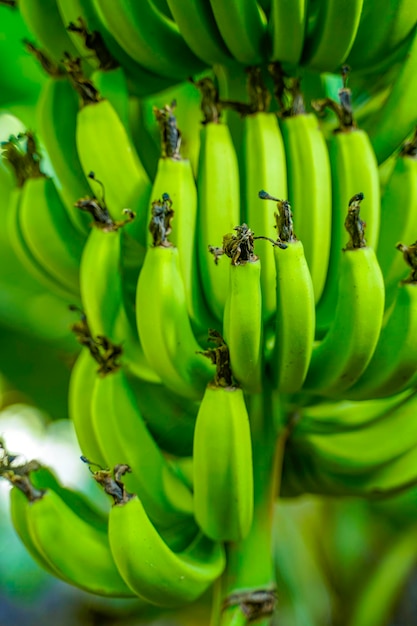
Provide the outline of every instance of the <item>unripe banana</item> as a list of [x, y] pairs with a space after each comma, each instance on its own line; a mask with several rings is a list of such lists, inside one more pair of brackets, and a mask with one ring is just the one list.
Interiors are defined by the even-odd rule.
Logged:
[[364, 224], [359, 217], [359, 207], [364, 195], [359, 194], [351, 199], [346, 224], [351, 239], [341, 254], [339, 282], [339, 287], [333, 321], [328, 332], [323, 339], [314, 346], [305, 385], [305, 389], [326, 395], [342, 396], [359, 378], [366, 368], [371, 359], [377, 344], [382, 324], [384, 307], [384, 287], [382, 274], [373, 249], [367, 246], [364, 237]]
[[242, 389], [233, 385], [229, 362], [229, 353], [226, 345], [218, 334], [214, 334], [213, 339], [216, 343], [216, 348], [207, 351], [207, 355], [217, 364], [215, 380], [207, 385], [197, 416], [194, 436], [193, 455], [193, 475], [195, 515], [197, 522], [205, 534], [213, 540], [226, 541], [239, 541], [247, 535], [251, 527], [253, 512], [253, 480], [251, 435], [248, 414]]

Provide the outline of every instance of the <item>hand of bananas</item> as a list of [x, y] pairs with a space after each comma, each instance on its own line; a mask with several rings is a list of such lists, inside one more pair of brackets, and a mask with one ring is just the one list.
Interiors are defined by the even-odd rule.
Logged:
[[[0, 474], [11, 482], [11, 514], [15, 528], [31, 555], [54, 576], [97, 595], [140, 598], [146, 604], [174, 608], [194, 601], [216, 583], [212, 625], [271, 623], [276, 603], [272, 515], [275, 498], [308, 493], [378, 497], [398, 492], [417, 483], [417, 108], [417, 9], [413, 1], [267, 0], [10, 0], [1, 2], [9, 47], [2, 89], [0, 186], [9, 245], [24, 273], [73, 308], [73, 332], [82, 346], [70, 376], [69, 409], [84, 460], [109, 497], [109, 513], [104, 515], [35, 462], [22, 464], [2, 448]], [[25, 33], [25, 43], [13, 39], [13, 23]]]

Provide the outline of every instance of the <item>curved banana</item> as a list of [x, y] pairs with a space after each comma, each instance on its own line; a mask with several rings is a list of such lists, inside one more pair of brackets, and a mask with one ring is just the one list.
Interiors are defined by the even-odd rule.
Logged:
[[398, 242], [414, 241], [417, 234], [417, 133], [412, 140], [404, 145], [402, 150], [396, 158], [395, 163], [387, 182], [383, 189], [381, 201], [381, 225], [378, 242], [377, 254], [379, 263], [383, 274], [387, 292], [387, 303], [391, 303], [397, 289], [398, 282], [402, 279], [406, 278], [407, 270], [396, 248]]
[[201, 286], [207, 305], [217, 320], [222, 320], [227, 295], [229, 279], [229, 269], [223, 262], [216, 266], [208, 248], [214, 246], [220, 241], [225, 233], [231, 232], [236, 225], [240, 223], [240, 187], [238, 163], [236, 153], [228, 126], [220, 121], [218, 109], [212, 99], [215, 94], [211, 91], [212, 83], [208, 78], [198, 84], [203, 93], [202, 106], [203, 112], [208, 111], [214, 115], [206, 119], [201, 129], [201, 138], [197, 180], [198, 211], [197, 216], [197, 247]]
[[11, 471], [9, 479], [16, 489], [21, 489], [24, 500], [16, 494], [12, 496], [12, 504], [15, 510], [14, 517], [19, 524], [23, 541], [28, 536], [27, 545], [34, 555], [40, 554], [38, 561], [41, 565], [46, 564], [48, 570], [66, 582], [94, 594], [115, 597], [132, 597], [134, 594], [124, 582], [116, 567], [110, 550], [106, 522], [105, 526], [82, 516], [64, 499], [59, 492], [49, 488], [45, 489], [34, 488], [27, 474], [17, 474]]
[[57, 63], [62, 61], [65, 52], [76, 56], [78, 52], [67, 32], [59, 11], [56, 0], [46, 0], [45, 2], [41, 0], [19, 0], [19, 10], [25, 22], [35, 37], [37, 41], [52, 59]]
[[311, 18], [314, 12], [314, 20], [312, 28], [308, 33], [305, 40], [301, 58], [301, 64], [320, 71], [328, 72], [337, 71], [346, 59], [353, 45], [359, 25], [364, 0], [351, 0], [347, 3], [343, 0], [327, 0], [326, 2], [322, 2], [317, 6], [313, 2], [309, 7], [307, 19]]
[[395, 302], [383, 327], [373, 356], [366, 369], [357, 382], [349, 390], [345, 395], [350, 399], [357, 400], [389, 396], [398, 393], [407, 387], [416, 375], [417, 367], [417, 291], [415, 282], [400, 284]]
[[121, 229], [114, 230], [114, 222], [107, 233], [102, 227], [93, 227], [83, 251], [80, 268], [80, 287], [83, 306], [93, 337], [103, 336], [122, 346], [125, 365], [136, 375], [148, 381], [159, 382], [159, 377], [150, 366], [140, 344], [134, 322], [134, 311], [131, 316], [127, 309], [123, 289], [123, 282], [121, 273], [122, 235]]
[[[155, 201], [168, 195], [174, 211], [175, 220], [170, 239], [178, 249], [179, 260], [187, 301], [187, 308], [193, 323], [206, 334], [211, 321], [201, 297], [197, 265], [198, 261], [196, 248], [198, 239], [196, 230], [197, 214], [197, 190], [190, 160], [182, 158], [180, 152], [182, 133], [177, 127], [174, 111], [176, 101], [169, 105], [165, 105], [162, 109], [154, 108], [154, 113], [160, 127], [161, 139], [161, 155], [158, 161], [157, 171], [153, 182], [151, 196], [153, 202], [148, 211], [148, 224], [152, 217], [152, 212], [155, 207]], [[152, 244], [152, 233], [148, 230], [148, 245]]]
[[101, 455], [106, 461], [106, 467], [113, 467], [119, 464], [128, 464], [132, 472], [125, 478], [128, 488], [136, 491], [151, 520], [161, 528], [168, 528], [183, 518], [192, 516], [192, 499], [190, 491], [177, 476], [158, 448], [145, 423], [123, 370], [120, 369], [103, 377], [96, 377], [91, 404], [93, 430], [101, 451]]
[[367, 428], [369, 424], [375, 420], [383, 419], [409, 399], [411, 392], [408, 390], [391, 397], [380, 399], [354, 401], [350, 400], [324, 401], [300, 409], [301, 418], [297, 424], [296, 431], [297, 436], [301, 438], [305, 435], [331, 434], [348, 432]]
[[[412, 98], [417, 89], [417, 76], [415, 70], [417, 62], [417, 27], [415, 27], [410, 43], [399, 70], [393, 81], [392, 87], [385, 101], [374, 114], [363, 122], [363, 127], [369, 135], [378, 163], [384, 162], [401, 144], [410, 134], [417, 123], [417, 115], [415, 109], [412, 105]], [[397, 121], [395, 125], [391, 124], [394, 117]]]
[[92, 407], [91, 402], [95, 381], [98, 375], [97, 370], [97, 364], [87, 349], [82, 349], [72, 369], [69, 385], [68, 396], [68, 406], [69, 416], [73, 424], [80, 449], [84, 456], [99, 465], [104, 466], [105, 462], [93, 428], [92, 419]]
[[232, 385], [224, 386], [214, 383], [209, 383], [204, 394], [197, 417], [194, 437], [193, 456], [193, 477], [195, 517], [204, 534], [216, 541], [239, 541], [247, 535], [251, 527], [253, 514], [253, 486], [252, 449], [249, 419], [242, 389]]
[[210, 4], [204, 0], [167, 0], [169, 8], [182, 36], [189, 47], [196, 56], [210, 66], [217, 63], [225, 63], [230, 62], [231, 56], [222, 38], [216, 23]]
[[284, 63], [297, 64], [299, 63], [303, 49], [307, 23], [307, 0], [272, 0], [268, 24], [268, 28], [272, 43], [272, 51], [270, 57], [270, 61], [279, 61]]
[[77, 96], [66, 77], [59, 78], [49, 77], [44, 84], [37, 104], [36, 115], [38, 131], [49, 158], [53, 164], [54, 174], [53, 178], [57, 189], [66, 208], [68, 216], [73, 224], [84, 236], [88, 230], [85, 217], [74, 206], [75, 201], [81, 197], [87, 195], [89, 187], [85, 179], [78, 155], [75, 138], [76, 134], [76, 122], [79, 105]]
[[295, 210], [296, 230], [297, 236], [303, 243], [305, 255], [313, 283], [315, 302], [319, 302], [326, 280], [331, 241], [332, 199], [332, 186], [329, 154], [324, 136], [320, 128], [318, 120], [314, 113], [303, 113], [280, 118], [280, 122], [287, 159], [288, 183], [288, 197]]
[[[243, 218], [255, 234], [261, 236], [271, 236], [275, 222], [273, 207], [262, 202], [258, 195], [259, 190], [274, 188], [276, 195], [281, 198], [287, 198], [287, 166], [283, 140], [277, 119], [276, 114], [267, 112], [268, 101], [258, 102], [254, 105], [260, 109], [245, 116], [243, 122], [241, 155], [242, 175], [242, 192]], [[263, 316], [266, 323], [271, 319], [275, 312], [276, 306], [276, 297], [275, 290], [270, 286], [275, 284], [275, 267], [273, 250], [268, 242], [260, 240], [257, 243], [257, 252], [262, 260], [261, 277]], [[256, 86], [256, 69], [249, 72], [248, 90]], [[255, 81], [250, 77], [253, 73]]]
[[[111, 103], [107, 100], [100, 100], [84, 105], [79, 112], [77, 118], [76, 138], [78, 153], [83, 170], [94, 193], [98, 192], [96, 179], [101, 181], [105, 195], [105, 203], [113, 219], [119, 219], [123, 209], [130, 209], [136, 214], [136, 218], [129, 226], [127, 231], [138, 243], [144, 249], [146, 244], [147, 210], [151, 188], [149, 179], [137, 155], [126, 130]], [[97, 178], [90, 176], [93, 171]]]
[[129, 586], [140, 598], [158, 606], [177, 607], [195, 600], [204, 593], [221, 574], [225, 565], [225, 556], [222, 544], [211, 541], [201, 533], [197, 534], [185, 549], [175, 552], [170, 548], [151, 522], [139, 497], [124, 493], [116, 499], [109, 516], [109, 539], [113, 556], [121, 575]]
[[[375, 3], [371, 0], [364, 0], [362, 12], [354, 43], [345, 62], [353, 68], [355, 73], [361, 70], [366, 71], [396, 50], [404, 41], [416, 25], [417, 17], [413, 0], [398, 0]], [[384, 21], [379, 18], [383, 13], [385, 17]]]
[[[230, 274], [228, 298], [225, 306], [223, 322], [223, 335], [230, 352], [230, 357], [234, 376], [238, 383], [246, 392], [253, 393], [259, 392], [262, 386], [263, 364], [262, 299], [261, 284], [262, 269], [260, 259], [250, 252], [247, 259], [242, 254], [239, 260], [232, 258], [230, 266]], [[242, 236], [245, 236], [247, 231], [243, 228]], [[238, 236], [242, 234], [240, 230]]]
[[351, 239], [341, 253], [339, 287], [333, 321], [325, 337], [314, 346], [304, 388], [320, 394], [342, 396], [357, 381], [368, 365], [376, 348], [383, 320], [384, 304], [384, 288], [383, 277], [373, 249], [366, 245], [364, 237], [364, 224], [359, 216], [359, 210], [363, 195], [359, 193], [350, 200], [346, 227]]
[[267, 28], [267, 18], [260, 4], [255, 0], [230, 0], [226, 3], [221, 0], [209, 0], [220, 33], [226, 45], [236, 60], [246, 65], [258, 65], [267, 59], [270, 45]]
[[146, 357], [151, 367], [169, 389], [182, 396], [194, 399], [201, 398], [206, 384], [213, 374], [213, 368], [200, 353], [201, 349], [193, 333], [187, 311], [186, 295], [181, 274], [178, 249], [171, 245], [166, 241], [160, 245], [156, 244], [148, 249], [138, 280], [136, 296], [136, 304], [137, 326], [141, 343]]
[[259, 191], [259, 198], [263, 200], [271, 200], [276, 201], [278, 211], [275, 215], [278, 238], [273, 247], [276, 271], [276, 291], [275, 338], [271, 361], [272, 375], [275, 388], [284, 393], [292, 393], [300, 390], [307, 373], [307, 369], [310, 361], [314, 338], [315, 320], [314, 295], [312, 279], [305, 257], [302, 243], [296, 237], [293, 230], [292, 214], [289, 202], [272, 197], [266, 191]]
[[79, 268], [84, 242], [84, 237], [74, 227], [57, 192], [53, 179], [45, 177], [28, 179], [22, 188], [19, 213], [22, 235], [33, 255], [41, 266], [55, 278], [78, 302], [79, 298]]
[[119, 44], [135, 61], [151, 71], [162, 76], [184, 80], [189, 76], [204, 70], [204, 63], [194, 55], [185, 42], [175, 22], [159, 10], [151, 0], [143, 0], [139, 5], [133, 0], [94, 0], [103, 15], [113, 36]]
[[367, 133], [363, 130], [357, 128], [352, 116], [350, 91], [344, 87], [339, 91], [340, 105], [327, 98], [313, 103], [315, 109], [321, 111], [327, 106], [333, 109], [339, 117], [340, 127], [333, 132], [329, 142], [329, 152], [332, 182], [332, 218], [331, 243], [328, 272], [324, 290], [317, 307], [317, 328], [319, 335], [323, 335], [334, 316], [334, 306], [339, 278], [341, 257], [340, 253], [345, 237], [344, 225], [346, 206], [351, 198], [361, 190], [366, 200], [361, 208], [361, 215], [367, 226], [367, 245], [375, 250], [378, 242], [380, 219], [380, 191], [378, 169], [375, 155]]

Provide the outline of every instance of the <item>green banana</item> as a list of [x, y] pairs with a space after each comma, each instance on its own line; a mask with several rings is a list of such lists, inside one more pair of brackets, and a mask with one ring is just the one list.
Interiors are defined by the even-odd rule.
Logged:
[[151, 367], [169, 389], [182, 396], [194, 399], [200, 399], [213, 371], [211, 366], [200, 353], [201, 349], [193, 333], [187, 311], [186, 295], [180, 268], [179, 251], [166, 240], [170, 230], [170, 220], [173, 214], [167, 201], [155, 203], [154, 216], [151, 226], [154, 230], [154, 245], [148, 249], [137, 283], [136, 303], [137, 326], [144, 353]]
[[401, 151], [396, 158], [394, 166], [382, 192], [381, 205], [381, 226], [379, 236], [377, 252], [378, 259], [384, 278], [387, 294], [387, 304], [391, 303], [397, 291], [398, 282], [407, 276], [406, 268], [396, 249], [396, 243], [401, 242], [414, 241], [417, 233], [417, 155], [416, 151], [417, 133], [412, 140], [404, 145]]
[[26, 24], [40, 45], [53, 60], [57, 63], [61, 62], [66, 52], [72, 55], [77, 55], [77, 50], [68, 34], [62, 21], [56, 0], [19, 0], [19, 10]]
[[57, 192], [53, 179], [45, 177], [39, 177], [27, 180], [23, 187], [19, 209], [19, 217], [22, 235], [37, 262], [59, 282], [68, 292], [73, 294], [73, 298], [77, 301], [79, 300], [79, 266], [84, 242], [84, 238], [74, 227]]
[[9, 479], [14, 486], [13, 491], [20, 489], [24, 497], [13, 495], [14, 518], [19, 525], [20, 533], [24, 541], [27, 537], [27, 545], [35, 557], [39, 553], [38, 561], [41, 565], [46, 564], [48, 571], [75, 586], [94, 594], [117, 597], [134, 597], [133, 593], [120, 577], [113, 560], [108, 541], [107, 527], [80, 516], [72, 506], [64, 500], [61, 494], [51, 489], [38, 489], [33, 486], [22, 467], [22, 474], [14, 470], [9, 472]]
[[307, 0], [272, 0], [268, 26], [272, 43], [271, 61], [279, 61], [284, 63], [297, 64], [299, 63], [303, 49], [307, 23]]
[[53, 178], [57, 189], [66, 208], [68, 216], [73, 224], [84, 236], [87, 231], [87, 224], [84, 216], [74, 208], [74, 203], [78, 198], [87, 195], [89, 187], [85, 179], [78, 156], [75, 138], [76, 134], [76, 121], [78, 109], [78, 100], [71, 86], [65, 77], [58, 78], [50, 77], [45, 81], [38, 101], [36, 113], [39, 134], [48, 156], [53, 164], [54, 174]]
[[[368, 134], [373, 146], [378, 163], [384, 162], [404, 141], [410, 134], [417, 123], [417, 116], [414, 108], [411, 103], [417, 88], [417, 76], [415, 70], [417, 59], [417, 27], [415, 27], [407, 51], [402, 60], [400, 68], [393, 81], [392, 86], [385, 101], [373, 115], [363, 122], [363, 127]], [[392, 119], [396, 119], [396, 125], [392, 124]]]
[[362, 10], [363, 0], [327, 0], [326, 2], [316, 3], [309, 3], [307, 20], [311, 18], [311, 12], [315, 12], [313, 25], [306, 36], [301, 58], [301, 64], [320, 71], [329, 72], [337, 71], [341, 65], [346, 59], [353, 45], [359, 25]]
[[143, 0], [140, 6], [132, 0], [94, 0], [103, 15], [112, 35], [130, 57], [145, 68], [162, 76], [184, 80], [190, 75], [200, 72], [204, 69], [204, 63], [196, 57], [186, 44], [175, 22], [162, 13], [151, 0]]
[[204, 0], [167, 0], [169, 8], [176, 23], [186, 43], [195, 55], [205, 63], [210, 66], [216, 63], [226, 63], [231, 60], [231, 56], [221, 36], [214, 17], [210, 4]]
[[105, 203], [113, 219], [118, 219], [124, 208], [129, 209], [136, 213], [136, 218], [126, 231], [137, 241], [139, 245], [145, 247], [146, 237], [146, 218], [151, 186], [149, 179], [137, 155], [126, 130], [111, 103], [97, 96], [99, 100], [84, 104], [77, 117], [76, 140], [80, 163], [94, 193], [97, 188], [96, 179], [88, 175], [93, 171], [101, 182], [105, 191]]
[[364, 224], [359, 216], [359, 208], [364, 194], [358, 194], [350, 200], [348, 215], [345, 223], [350, 239], [341, 256], [338, 294], [333, 321], [325, 337], [314, 346], [304, 388], [316, 393], [342, 396], [357, 381], [368, 365], [376, 348], [383, 320], [384, 304], [384, 287], [382, 274], [373, 249], [366, 245], [364, 237]]
[[314, 293], [312, 279], [306, 260], [302, 243], [296, 238], [292, 229], [291, 209], [287, 201], [280, 201], [267, 195], [261, 194], [266, 199], [272, 199], [277, 201], [278, 211], [276, 215], [278, 237], [278, 241], [274, 248], [276, 271], [276, 293], [277, 305], [275, 319], [275, 341], [271, 360], [272, 374], [275, 388], [284, 393], [292, 393], [300, 390], [306, 377], [313, 348], [315, 323]]
[[[364, 0], [362, 12], [354, 43], [346, 60], [356, 73], [361, 70], [368, 70], [398, 48], [417, 24], [417, 17], [413, 0], [398, 0], [375, 3], [371, 0]], [[379, 19], [383, 13], [385, 19]]]
[[211, 541], [200, 532], [183, 551], [175, 552], [168, 546], [151, 522], [139, 498], [123, 492], [122, 497], [117, 499], [109, 514], [109, 539], [113, 556], [121, 574], [128, 585], [140, 598], [158, 606], [169, 607], [177, 607], [193, 601], [203, 594], [221, 574], [225, 565], [225, 556], [222, 544]]
[[[262, 320], [261, 263], [259, 259], [253, 252], [253, 235], [245, 224], [236, 228], [237, 235], [228, 235], [224, 239], [225, 254], [231, 257], [230, 270], [229, 289], [224, 312], [223, 325], [223, 336], [228, 347], [234, 376], [238, 383], [246, 392], [253, 393], [260, 392], [262, 385], [263, 361], [262, 353], [263, 341]], [[238, 258], [231, 248], [241, 247], [241, 252]]]
[[331, 242], [332, 202], [332, 184], [330, 162], [325, 138], [315, 114], [302, 111], [280, 117], [280, 123], [287, 160], [288, 184], [288, 194], [277, 196], [284, 198], [288, 197], [295, 211], [297, 237], [302, 241], [307, 262], [313, 283], [315, 302], [319, 301], [323, 291], [327, 274]]
[[106, 467], [113, 467], [118, 464], [128, 464], [132, 471], [126, 478], [126, 483], [129, 489], [135, 489], [152, 522], [157, 524], [159, 529], [172, 526], [177, 522], [192, 515], [192, 499], [190, 491], [175, 474], [172, 468], [164, 458], [146, 426], [127, 379], [122, 369], [102, 377], [96, 377], [92, 394], [91, 412], [93, 429], [103, 457], [106, 461]]
[[[378, 242], [380, 219], [380, 193], [377, 161], [367, 133], [363, 130], [357, 128], [352, 116], [351, 99], [350, 90], [344, 87], [339, 92], [340, 105], [328, 98], [312, 103], [315, 109], [321, 111], [328, 106], [338, 114], [340, 127], [332, 133], [329, 143], [329, 152], [332, 181], [332, 218], [331, 243], [328, 273], [323, 293], [317, 307], [317, 334], [322, 335], [327, 329], [334, 314], [334, 305], [339, 277], [341, 257], [340, 252], [343, 245], [345, 233], [344, 228], [345, 208], [350, 198], [360, 190], [366, 199], [362, 211], [362, 217], [367, 225], [367, 244], [375, 250]], [[348, 76], [344, 74], [345, 82]]]
[[231, 232], [235, 226], [241, 222], [240, 215], [239, 171], [236, 153], [228, 126], [219, 119], [220, 113], [216, 105], [217, 93], [211, 80], [200, 81], [199, 86], [203, 93], [202, 102], [203, 113], [209, 111], [209, 116], [203, 123], [200, 136], [200, 154], [198, 167], [197, 186], [198, 209], [197, 216], [197, 248], [201, 285], [207, 305], [217, 320], [222, 320], [229, 282], [229, 268], [223, 264], [215, 265], [208, 249], [221, 239], [225, 233]]
[[205, 534], [213, 540], [224, 541], [239, 541], [247, 535], [251, 527], [253, 514], [253, 495], [252, 450], [249, 420], [242, 389], [230, 385], [226, 386], [210, 383], [207, 387], [198, 411], [194, 437], [193, 456], [193, 479], [195, 515], [197, 522]]
[[93, 428], [91, 403], [95, 380], [98, 376], [96, 363], [87, 349], [82, 349], [71, 371], [71, 374], [68, 393], [68, 404], [69, 416], [73, 424], [80, 449], [84, 456], [99, 465], [104, 466], [105, 462]]
[[409, 386], [411, 381], [415, 378], [417, 363], [415, 356], [417, 348], [415, 340], [417, 336], [417, 292], [415, 283], [411, 282], [399, 286], [396, 300], [382, 329], [374, 354], [366, 369], [359, 379], [349, 390], [346, 395], [349, 399], [358, 400], [370, 398], [386, 397], [398, 393]]
[[[259, 189], [269, 189], [273, 187], [278, 197], [287, 198], [287, 168], [283, 140], [275, 113], [267, 112], [269, 105], [269, 96], [262, 79], [260, 82], [258, 68], [253, 68], [249, 73], [248, 86], [251, 102], [250, 113], [244, 116], [242, 134], [241, 165], [243, 218], [256, 235], [270, 235], [275, 222], [273, 210], [269, 210], [269, 206], [264, 204], [258, 196]], [[275, 284], [275, 269], [273, 249], [266, 241], [259, 240], [257, 244], [257, 252], [262, 260], [261, 277], [262, 300], [264, 323], [270, 321], [275, 312], [276, 306], [276, 297], [275, 290], [270, 286]]]
[[220, 33], [227, 47], [236, 60], [246, 65], [256, 65], [266, 60], [270, 45], [267, 28], [267, 18], [259, 3], [255, 0], [230, 0], [226, 3], [221, 0], [209, 0]]

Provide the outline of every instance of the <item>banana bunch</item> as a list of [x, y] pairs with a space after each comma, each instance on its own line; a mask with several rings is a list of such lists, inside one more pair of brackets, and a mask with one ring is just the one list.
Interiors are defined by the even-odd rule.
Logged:
[[0, 114], [2, 157], [0, 179], [7, 191], [0, 201], [11, 247], [30, 276], [67, 303], [74, 315], [72, 330], [80, 346], [71, 371], [67, 402], [83, 460], [110, 499], [105, 516], [35, 462], [21, 464], [1, 447], [0, 474], [11, 483], [12, 523], [29, 552], [47, 570], [68, 583], [99, 595], [141, 598], [145, 607], [179, 608], [213, 588], [213, 625], [270, 623], [276, 606], [274, 503], [279, 496], [292, 497], [305, 493], [383, 498], [416, 485], [417, 283], [417, 116], [411, 95], [417, 90], [417, 11], [410, 0], [385, 1], [394, 26], [381, 23], [382, 10], [374, 0], [267, 1], [245, 0], [47, 0], [18, 0], [18, 10], [32, 37], [25, 42], [25, 55], [42, 68], [42, 83], [29, 126], [20, 112]]

